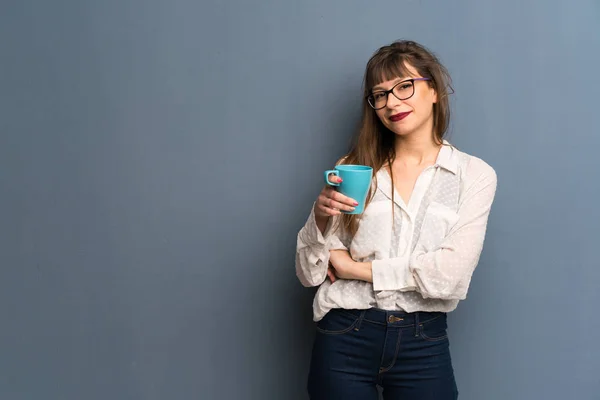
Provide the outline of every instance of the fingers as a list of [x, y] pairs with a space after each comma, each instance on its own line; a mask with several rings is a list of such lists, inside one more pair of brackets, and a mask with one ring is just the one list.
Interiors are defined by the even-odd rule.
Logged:
[[330, 266], [327, 271], [327, 275], [331, 282], [334, 283], [337, 279], [332, 268]]
[[[354, 211], [359, 202], [342, 194], [335, 190], [332, 186], [326, 185], [322, 190], [318, 198], [317, 198], [315, 210], [318, 216], [325, 217], [337, 216], [341, 214], [342, 211], [349, 212]], [[332, 174], [328, 176], [331, 182], [339, 183], [342, 182], [342, 178]]]
[[318, 204], [321, 205], [325, 212], [329, 211], [327, 210], [335, 211], [335, 215], [338, 215], [340, 210], [347, 211], [353, 211], [355, 206], [348, 205], [334, 199], [334, 196], [330, 197], [325, 194], [320, 195], [318, 200]]
[[323, 215], [332, 216], [339, 215], [341, 210], [342, 211], [352, 212], [358, 204], [355, 200], [348, 197], [327, 186], [322, 191], [317, 200], [317, 205], [320, 211], [322, 211]]
[[340, 183], [344, 180], [338, 176], [333, 174], [329, 174], [328, 176], [328, 180], [331, 182], [336, 183]]
[[358, 205], [358, 202], [355, 200], [346, 196], [341, 193], [330, 187], [326, 187], [325, 190], [325, 195], [332, 200], [343, 205], [345, 207], [352, 207], [352, 208]]
[[318, 216], [329, 217], [337, 216], [341, 214], [341, 212], [335, 209], [327, 207], [319, 203], [317, 203], [316, 208], [316, 212]]

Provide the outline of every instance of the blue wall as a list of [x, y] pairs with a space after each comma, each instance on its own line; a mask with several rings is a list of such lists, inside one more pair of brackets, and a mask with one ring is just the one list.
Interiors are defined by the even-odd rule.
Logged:
[[597, 254], [600, 185], [596, 156], [600, 142], [596, 123], [600, 56], [600, 4], [596, 1], [464, 1], [262, 1], [4, 0], [0, 14], [0, 399], [305, 399], [304, 386], [312, 337], [311, 310], [312, 290], [302, 288], [294, 276], [293, 258], [296, 234], [321, 186], [320, 174], [344, 152], [359, 116], [360, 84], [365, 63], [375, 49], [397, 38], [412, 38], [436, 50], [455, 77], [453, 144], [487, 160], [498, 172], [499, 185], [484, 251], [468, 297], [450, 317], [452, 348], [461, 396], [464, 400], [600, 399], [600, 321], [595, 314], [600, 303], [600, 265]]

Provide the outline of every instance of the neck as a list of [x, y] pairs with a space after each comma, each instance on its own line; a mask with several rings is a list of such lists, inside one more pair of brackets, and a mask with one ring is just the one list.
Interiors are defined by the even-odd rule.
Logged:
[[439, 153], [440, 145], [435, 142], [433, 133], [422, 135], [408, 135], [404, 137], [396, 136], [395, 144], [396, 160], [402, 160], [402, 164], [418, 165], [434, 163], [437, 158], [437, 154]]

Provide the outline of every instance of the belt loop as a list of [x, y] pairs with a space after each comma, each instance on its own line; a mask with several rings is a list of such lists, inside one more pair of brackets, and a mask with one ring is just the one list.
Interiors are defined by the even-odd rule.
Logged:
[[355, 331], [359, 331], [361, 327], [361, 324], [363, 320], [366, 313], [366, 310], [362, 310], [362, 311], [359, 316], [358, 320], [355, 327], [354, 328]]
[[416, 312], [414, 313], [415, 327], [415, 337], [418, 337], [419, 335], [420, 326], [418, 325], [420, 324], [419, 317], [420, 312]]

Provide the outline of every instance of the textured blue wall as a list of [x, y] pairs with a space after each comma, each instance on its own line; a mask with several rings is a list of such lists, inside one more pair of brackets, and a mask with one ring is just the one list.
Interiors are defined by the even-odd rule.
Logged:
[[300, 286], [293, 273], [294, 238], [321, 186], [321, 172], [344, 152], [359, 116], [360, 87], [364, 64], [375, 49], [398, 38], [412, 38], [437, 51], [455, 79], [453, 144], [488, 161], [498, 172], [499, 185], [484, 251], [468, 297], [450, 317], [452, 348], [462, 400], [600, 399], [600, 321], [594, 314], [600, 304], [599, 207], [597, 100], [600, 89], [600, 6], [597, 0], [583, 0], [574, 5], [559, 1], [319, 1], [63, 0], [4, 0], [0, 8], [0, 393], [2, 399], [303, 399], [312, 335], [310, 304], [313, 292]]

